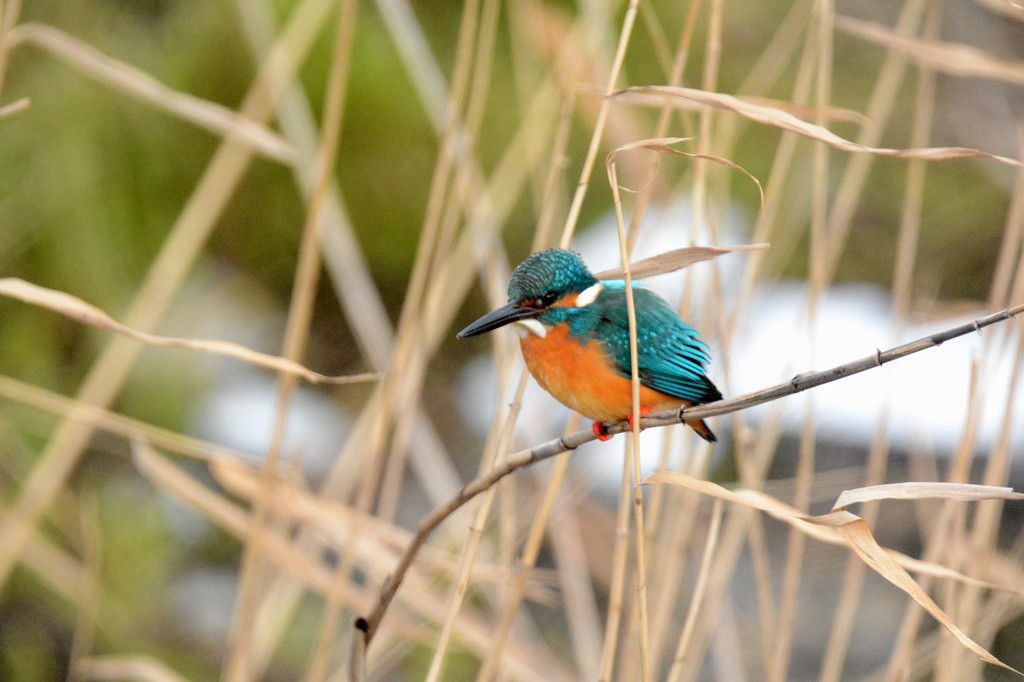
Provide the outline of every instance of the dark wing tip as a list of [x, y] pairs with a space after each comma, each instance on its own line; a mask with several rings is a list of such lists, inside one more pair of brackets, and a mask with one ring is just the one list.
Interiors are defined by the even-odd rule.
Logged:
[[707, 376], [702, 377], [704, 384], [704, 391], [701, 397], [701, 402], [705, 403], [713, 402], [724, 399], [721, 392]]

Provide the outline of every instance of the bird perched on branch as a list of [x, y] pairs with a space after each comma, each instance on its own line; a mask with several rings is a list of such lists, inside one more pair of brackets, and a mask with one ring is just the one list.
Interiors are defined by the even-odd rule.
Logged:
[[[457, 335], [461, 340], [511, 324], [519, 337], [526, 366], [540, 385], [562, 403], [595, 421], [592, 428], [599, 439], [608, 440], [605, 424], [632, 418], [631, 362], [625, 282], [621, 280], [601, 281], [595, 278], [577, 253], [553, 248], [527, 257], [513, 272], [508, 289], [509, 302], [472, 323]], [[684, 322], [662, 298], [635, 282], [633, 288], [636, 325], [641, 414], [721, 400], [721, 393], [705, 374], [710, 355], [698, 333]], [[707, 441], [716, 442], [717, 438], [702, 419], [685, 422]]]

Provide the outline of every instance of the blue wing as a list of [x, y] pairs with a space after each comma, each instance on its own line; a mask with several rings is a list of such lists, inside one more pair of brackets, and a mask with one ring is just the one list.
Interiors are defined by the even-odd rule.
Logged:
[[[641, 286], [633, 285], [633, 292], [637, 318], [638, 369], [641, 383], [650, 388], [695, 403], [702, 403], [721, 399], [721, 393], [706, 376], [706, 367], [710, 359], [707, 346], [696, 331], [684, 322], [666, 302], [656, 294]], [[601, 312], [592, 336], [604, 341], [621, 374], [630, 377], [629, 327], [624, 281], [606, 281], [594, 305], [588, 306]]]

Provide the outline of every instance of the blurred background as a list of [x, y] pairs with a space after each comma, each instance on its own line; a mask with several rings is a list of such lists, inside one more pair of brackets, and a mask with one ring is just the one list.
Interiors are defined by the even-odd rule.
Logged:
[[[874, 148], [965, 147], [1019, 160], [1024, 106], [1024, 10], [1010, 1], [941, 2], [549, 1], [2, 0], [0, 20], [0, 274], [74, 295], [131, 327], [173, 337], [229, 340], [333, 376], [373, 373], [374, 380], [335, 386], [290, 380], [236, 359], [140, 344], [42, 307], [0, 297], [0, 679], [343, 679], [352, 616], [365, 614], [419, 520], [495, 459], [582, 426], [531, 381], [520, 398], [521, 360], [510, 333], [457, 342], [454, 332], [503, 300], [510, 269], [531, 251], [569, 242], [598, 271], [621, 262], [605, 155], [646, 137], [690, 138], [675, 148], [732, 161], [761, 183], [724, 164], [638, 150], [616, 156], [633, 260], [688, 245], [770, 243], [768, 251], [734, 253], [650, 281], [710, 343], [713, 380], [731, 397], [857, 358], [1024, 302], [1024, 183], [1014, 163], [986, 156], [933, 162], [846, 151], [684, 98], [633, 91], [605, 100], [607, 90], [669, 85], [740, 95]], [[640, 679], [634, 558], [623, 578], [613, 568], [625, 437], [522, 473], [459, 513], [433, 536], [370, 650], [369, 679]], [[646, 490], [651, 679], [1016, 679], [978, 661], [847, 550], [802, 539], [780, 523], [726, 506], [704, 600], [692, 599], [714, 512], [708, 500], [661, 486]], [[825, 513], [841, 490], [884, 481], [943, 480], [1022, 486], [1021, 323], [1013, 320], [852, 379], [713, 421], [721, 441], [712, 449], [676, 427], [643, 434], [644, 474], [666, 467], [768, 494], [811, 513]], [[892, 501], [862, 511], [882, 544], [1003, 587], [1002, 591], [925, 577], [922, 583], [961, 627], [1008, 665], [1024, 668], [1021, 506]], [[622, 627], [607, 636], [611, 594], [627, 585]], [[279, 480], [270, 496], [260, 472], [269, 455]], [[341, 125], [331, 159], [325, 141], [333, 120]], [[518, 414], [510, 443], [498, 436]]]

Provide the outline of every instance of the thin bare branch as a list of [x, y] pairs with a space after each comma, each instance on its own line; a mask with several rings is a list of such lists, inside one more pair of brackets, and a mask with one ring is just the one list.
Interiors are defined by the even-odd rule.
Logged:
[[152, 346], [175, 347], [234, 358], [265, 368], [301, 377], [313, 383], [342, 384], [371, 381], [377, 378], [377, 374], [367, 373], [357, 375], [332, 377], [315, 372], [290, 359], [258, 352], [236, 343], [219, 340], [205, 340], [159, 336], [129, 327], [117, 322], [100, 309], [70, 294], [46, 288], [15, 278], [1, 278], [0, 283], [0, 296], [6, 296], [62, 314], [83, 324], [106, 330]]
[[[789, 382], [734, 398], [717, 401], [699, 406], [654, 413], [640, 420], [640, 428], [660, 427], [734, 412], [791, 395], [871, 369], [923, 350], [938, 346], [947, 341], [1014, 317], [1024, 311], [1024, 303], [965, 324], [948, 329], [900, 346], [822, 371], [797, 375]], [[561, 437], [509, 456], [507, 460], [465, 486], [452, 499], [436, 508], [421, 520], [410, 544], [395, 570], [384, 582], [377, 603], [369, 615], [355, 619], [355, 628], [365, 633], [367, 645], [371, 642], [408, 569], [428, 537], [439, 525], [467, 502], [513, 472], [580, 446], [597, 438], [590, 428], [567, 436]], [[629, 422], [623, 421], [606, 427], [607, 433], [616, 434], [630, 430]]]

